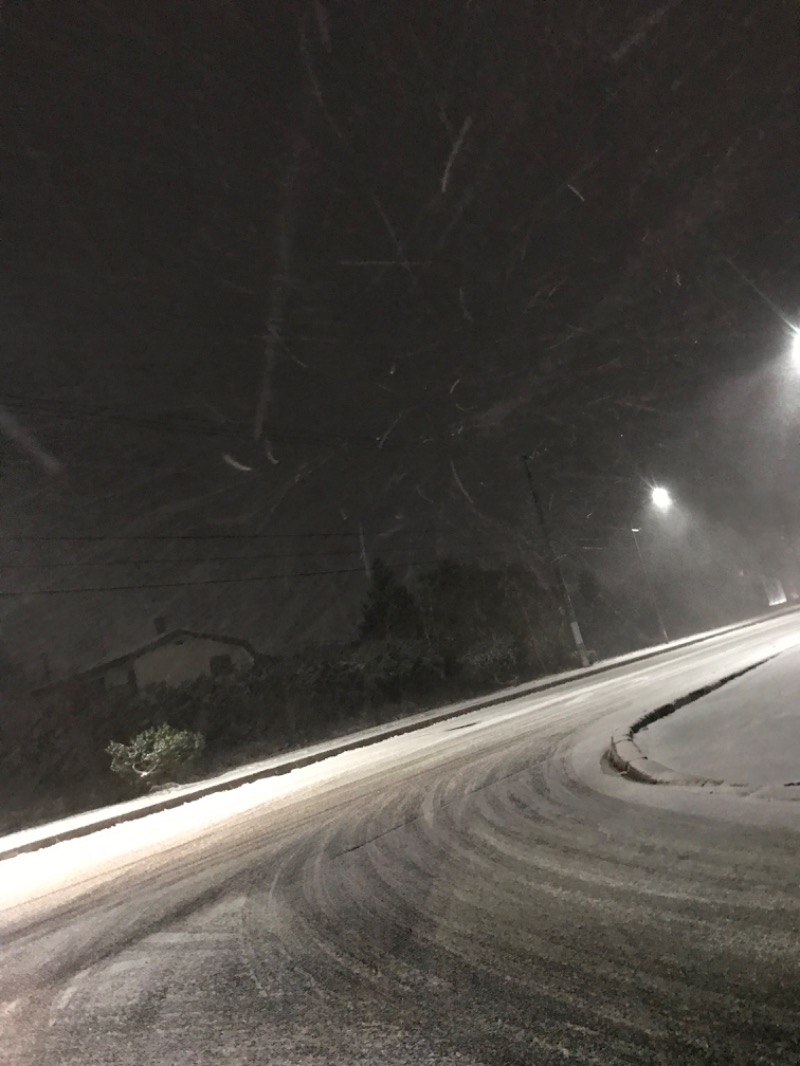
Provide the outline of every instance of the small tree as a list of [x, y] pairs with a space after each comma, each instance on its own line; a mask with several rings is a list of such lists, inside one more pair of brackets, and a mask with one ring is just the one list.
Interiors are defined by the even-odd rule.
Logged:
[[111, 770], [130, 781], [140, 784], [155, 784], [181, 777], [203, 750], [205, 742], [202, 734], [185, 730], [176, 730], [167, 723], [143, 730], [127, 744], [111, 742], [105, 751], [112, 757]]

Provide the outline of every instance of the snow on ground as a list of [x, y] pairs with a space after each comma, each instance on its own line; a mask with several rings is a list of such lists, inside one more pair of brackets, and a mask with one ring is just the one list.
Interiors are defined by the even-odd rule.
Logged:
[[684, 707], [637, 733], [636, 743], [647, 756], [679, 772], [753, 786], [782, 785], [800, 781], [800, 647], [783, 651], [779, 656], [712, 693]]

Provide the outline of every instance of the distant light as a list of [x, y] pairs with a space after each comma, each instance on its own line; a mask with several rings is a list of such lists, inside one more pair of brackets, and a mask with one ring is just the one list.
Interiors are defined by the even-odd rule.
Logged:
[[640, 532], [640, 528], [638, 527], [631, 527], [631, 532], [636, 533]]
[[654, 506], [661, 510], [667, 510], [671, 507], [673, 502], [669, 492], [665, 487], [657, 486], [651, 490], [651, 499]]
[[764, 578], [764, 584], [769, 606], [779, 606], [787, 602], [787, 597], [782, 584], [780, 580], [775, 578]]

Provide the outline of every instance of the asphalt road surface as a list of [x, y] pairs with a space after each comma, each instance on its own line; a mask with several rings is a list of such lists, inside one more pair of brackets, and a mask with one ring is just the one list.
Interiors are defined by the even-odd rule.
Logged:
[[477, 1064], [626, 1063], [800, 1064], [800, 807], [702, 790], [636, 785], [603, 768], [599, 757], [612, 731], [653, 707], [800, 640], [800, 615], [787, 617], [435, 726], [318, 764], [0, 863], [0, 1061], [16, 1066], [270, 1064]]

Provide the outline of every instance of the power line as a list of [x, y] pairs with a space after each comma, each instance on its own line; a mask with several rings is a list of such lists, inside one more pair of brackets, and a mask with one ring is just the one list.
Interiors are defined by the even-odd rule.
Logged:
[[[57, 568], [79, 568], [91, 566], [142, 565], [154, 565], [169, 564], [175, 566], [209, 563], [254, 561], [270, 559], [318, 558], [359, 555], [360, 549], [357, 545], [350, 548], [315, 552], [281, 552], [244, 555], [227, 555], [201, 556], [178, 558], [133, 558], [102, 560], [97, 559], [16, 563], [4, 563], [0, 564], [3, 571]], [[408, 547], [385, 548], [385, 554], [414, 551]]]
[[[74, 421], [113, 425], [129, 425], [138, 428], [212, 438], [225, 435], [251, 440], [251, 426], [249, 422], [232, 420], [216, 423], [181, 415], [166, 416], [137, 414], [97, 405], [70, 406], [61, 401], [6, 394], [0, 394], [0, 403], [13, 410], [44, 415], [60, 421]], [[345, 444], [373, 447], [377, 450], [387, 447], [393, 449], [423, 446], [424, 441], [389, 440], [382, 444], [383, 438], [380, 434], [348, 434], [332, 432], [308, 433], [293, 432], [270, 428], [265, 434], [270, 441], [277, 443]]]
[[[357, 556], [360, 550], [357, 546], [352, 548], [321, 552], [275, 553], [263, 553], [239, 556], [234, 555], [202, 556], [179, 558], [137, 558], [102, 560], [70, 560], [0, 564], [0, 568], [4, 572], [24, 570], [33, 570], [114, 566], [118, 565], [139, 566], [164, 565], [168, 564], [175, 567], [208, 563], [234, 563], [270, 559], [325, 558], [333, 556]], [[387, 549], [383, 552], [371, 553], [383, 560], [385, 555], [403, 554], [408, 555], [414, 551], [413, 545]], [[491, 558], [510, 555], [508, 551], [497, 550], [481, 553], [481, 558]], [[456, 560], [471, 559], [475, 556], [471, 553], [463, 554], [449, 553], [446, 558]], [[404, 566], [407, 562], [400, 562], [396, 566]], [[415, 561], [412, 554], [411, 563]]]
[[[0, 590], [0, 598], [24, 598], [38, 596], [51, 596], [105, 592], [137, 591], [221, 585], [248, 584], [256, 582], [275, 581], [291, 579], [365, 573], [365, 566], [358, 567], [296, 572], [284, 574], [252, 575], [238, 578], [213, 578], [184, 581], [88, 586], [76, 588], [52, 589], [38, 589], [26, 591], [14, 591]], [[402, 563], [391, 563], [385, 564], [391, 569], [401, 569], [411, 565], [434, 565], [447, 560], [437, 559], [419, 559]]]
[[[220, 540], [262, 540], [304, 538], [361, 538], [361, 532], [357, 531], [322, 532], [305, 531], [303, 532], [242, 534], [238, 533], [190, 534], [143, 534], [113, 535], [96, 534], [76, 535], [26, 534], [0, 534], [0, 541], [31, 542], [125, 542], [148, 541], [177, 541], [182, 540], [197, 541]], [[406, 532], [416, 536], [433, 533], [433, 529], [417, 530], [399, 530], [387, 531], [384, 535], [389, 535], [393, 532]], [[372, 532], [364, 530], [364, 535], [373, 536]]]
[[10, 591], [0, 590], [0, 598], [22, 598], [30, 596], [50, 596], [86, 593], [135, 591], [218, 585], [238, 584], [276, 580], [355, 573], [364, 573], [364, 566], [331, 570], [306, 571], [284, 574], [256, 575], [237, 578], [216, 578], [169, 582], [90, 586], [75, 588], [53, 589], [38, 589], [27, 591]]
[[200, 435], [214, 435], [223, 431], [246, 431], [245, 423], [238, 422], [214, 423], [196, 418], [178, 415], [167, 417], [155, 415], [135, 414], [97, 405], [68, 406], [64, 401], [40, 399], [15, 395], [1, 394], [0, 401], [5, 406], [13, 409], [39, 413], [61, 420], [72, 421], [76, 420], [100, 423], [132, 424], [140, 427], [182, 432]]

